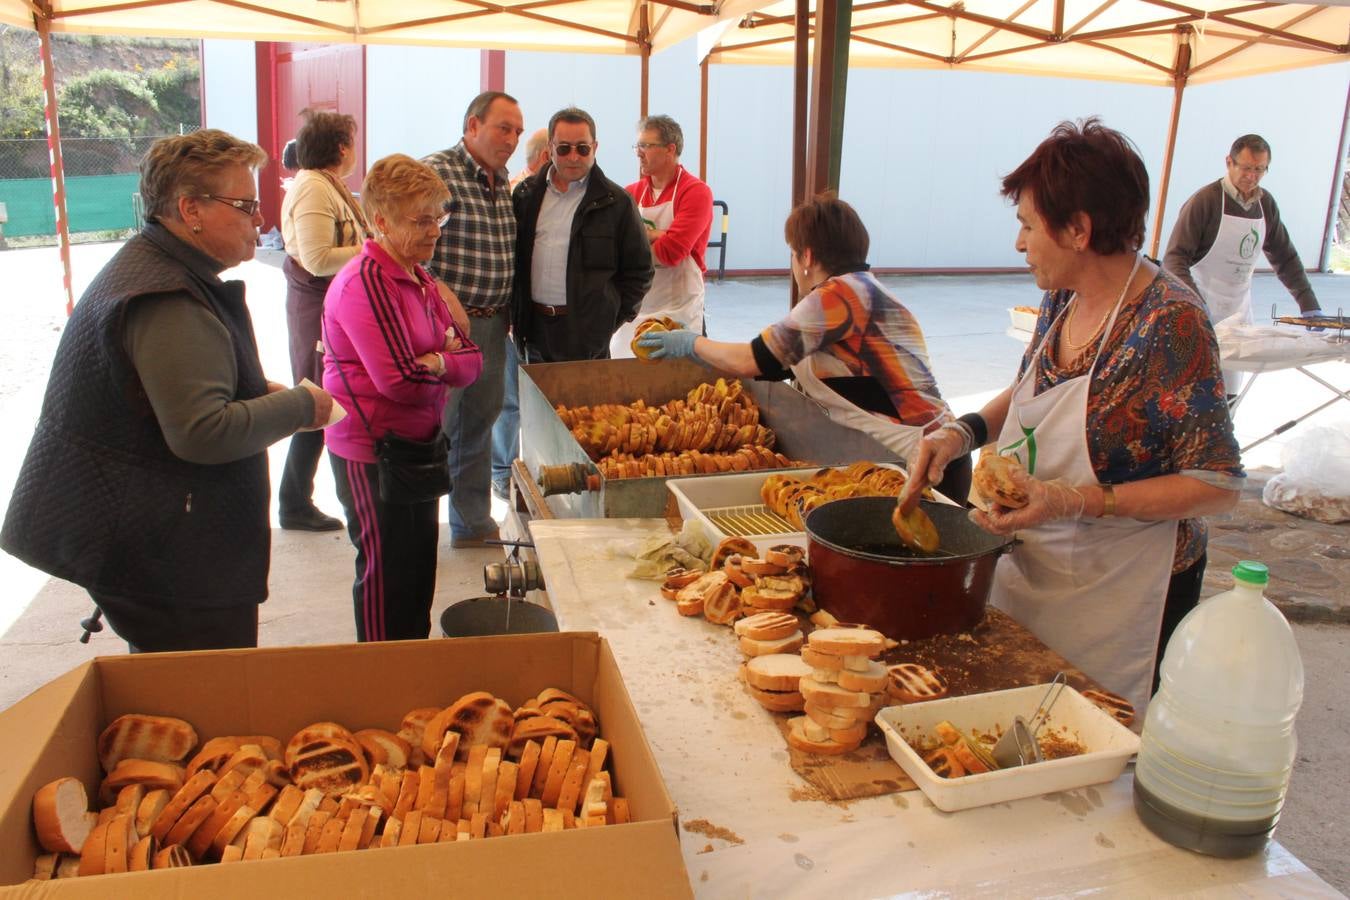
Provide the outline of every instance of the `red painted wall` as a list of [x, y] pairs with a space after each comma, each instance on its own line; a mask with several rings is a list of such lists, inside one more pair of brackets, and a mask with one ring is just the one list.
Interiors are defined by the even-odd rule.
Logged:
[[278, 162], [285, 144], [296, 135], [301, 125], [300, 112], [307, 108], [334, 111], [352, 115], [357, 121], [357, 167], [347, 183], [354, 191], [358, 190], [366, 169], [365, 149], [365, 47], [360, 45], [335, 45], [296, 43], [258, 43], [257, 89], [258, 93], [259, 142], [270, 158], [269, 164], [260, 174], [260, 197], [263, 201], [264, 231], [278, 224], [281, 198], [280, 178], [284, 175]]

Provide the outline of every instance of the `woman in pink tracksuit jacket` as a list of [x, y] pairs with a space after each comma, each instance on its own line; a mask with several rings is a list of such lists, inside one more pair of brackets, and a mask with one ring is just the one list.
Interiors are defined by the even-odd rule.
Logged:
[[387, 504], [379, 496], [374, 440], [391, 431], [410, 440], [430, 441], [438, 434], [449, 387], [471, 384], [482, 370], [481, 352], [468, 338], [468, 320], [455, 296], [420, 265], [431, 257], [447, 215], [443, 209], [450, 196], [441, 179], [429, 167], [398, 153], [375, 162], [363, 183], [361, 201], [377, 235], [334, 277], [324, 303], [325, 386], [349, 416], [327, 430], [327, 441], [337, 489], [357, 552], [353, 596], [357, 636], [360, 641], [426, 638], [429, 634], [438, 542], [438, 499], [412, 504]]

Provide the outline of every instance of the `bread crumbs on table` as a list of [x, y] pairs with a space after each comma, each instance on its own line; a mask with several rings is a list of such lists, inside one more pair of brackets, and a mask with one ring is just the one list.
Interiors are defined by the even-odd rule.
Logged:
[[713, 825], [705, 819], [694, 819], [683, 823], [684, 831], [700, 834], [711, 838], [723, 840], [733, 844], [743, 844], [744, 840], [734, 832], [728, 829]]

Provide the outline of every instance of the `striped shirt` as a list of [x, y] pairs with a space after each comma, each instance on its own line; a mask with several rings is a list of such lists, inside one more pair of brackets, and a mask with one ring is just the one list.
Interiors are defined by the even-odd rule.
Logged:
[[446, 283], [466, 308], [495, 309], [509, 305], [513, 285], [516, 226], [506, 169], [496, 171], [493, 185], [489, 186], [487, 173], [469, 153], [462, 141], [450, 149], [434, 153], [423, 159], [442, 179], [450, 191], [449, 219], [443, 228], [433, 257], [425, 266], [433, 275]]
[[865, 271], [833, 276], [802, 299], [783, 320], [766, 328], [759, 337], [785, 369], [810, 357], [814, 374], [821, 379], [871, 376], [889, 398], [901, 424], [924, 427], [929, 432], [953, 417], [937, 386], [931, 368], [922, 331], [912, 313], [887, 293], [875, 277]]

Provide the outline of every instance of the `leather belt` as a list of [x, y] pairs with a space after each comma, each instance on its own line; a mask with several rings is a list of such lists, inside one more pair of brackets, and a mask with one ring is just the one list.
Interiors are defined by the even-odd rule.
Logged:
[[550, 318], [562, 317], [567, 315], [567, 309], [566, 305], [556, 306], [544, 304], [532, 301], [531, 303], [534, 313]]
[[506, 308], [505, 306], [487, 307], [482, 307], [470, 306], [465, 308], [466, 314], [471, 317], [482, 318], [487, 318], [492, 317], [501, 312]]

